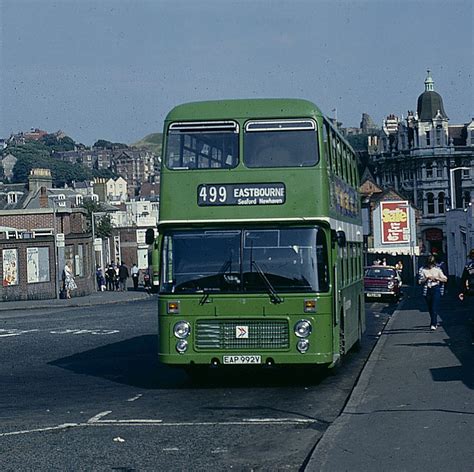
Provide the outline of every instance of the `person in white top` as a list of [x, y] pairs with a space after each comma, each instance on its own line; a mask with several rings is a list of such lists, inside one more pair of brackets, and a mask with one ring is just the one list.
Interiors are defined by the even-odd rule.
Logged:
[[434, 256], [429, 256], [426, 266], [421, 269], [420, 274], [419, 283], [423, 285], [423, 294], [425, 298], [430, 316], [430, 330], [436, 330], [438, 324], [437, 320], [438, 316], [438, 309], [441, 296], [441, 284], [447, 282], [447, 278], [443, 272], [438, 266]]

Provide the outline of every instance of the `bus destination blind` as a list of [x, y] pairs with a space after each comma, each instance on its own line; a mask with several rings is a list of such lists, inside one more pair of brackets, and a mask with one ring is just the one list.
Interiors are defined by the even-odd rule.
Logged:
[[285, 203], [286, 197], [286, 189], [283, 183], [251, 183], [247, 184], [202, 184], [197, 187], [197, 200], [199, 206], [226, 206], [249, 205], [280, 205]]

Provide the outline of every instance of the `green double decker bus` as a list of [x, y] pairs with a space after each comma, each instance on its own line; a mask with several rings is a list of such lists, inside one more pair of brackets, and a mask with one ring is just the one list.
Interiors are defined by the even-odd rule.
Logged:
[[159, 335], [159, 357], [163, 363], [187, 367], [252, 364], [261, 365], [336, 365], [343, 355], [360, 340], [365, 327], [362, 272], [362, 228], [355, 153], [338, 131], [313, 103], [297, 99], [250, 99], [211, 101], [183, 104], [170, 111], [164, 125], [158, 239], [152, 243], [158, 252], [160, 284], [158, 303]]

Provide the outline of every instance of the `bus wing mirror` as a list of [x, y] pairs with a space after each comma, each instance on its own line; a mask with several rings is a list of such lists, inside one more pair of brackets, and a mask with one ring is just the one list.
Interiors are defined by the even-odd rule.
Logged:
[[145, 241], [147, 245], [150, 245], [154, 243], [155, 237], [154, 229], [152, 228], [150, 228], [146, 230], [145, 237]]
[[347, 241], [345, 232], [341, 230], [335, 231], [333, 229], [332, 233], [332, 237], [334, 242], [336, 242], [339, 247], [343, 247], [345, 246]]

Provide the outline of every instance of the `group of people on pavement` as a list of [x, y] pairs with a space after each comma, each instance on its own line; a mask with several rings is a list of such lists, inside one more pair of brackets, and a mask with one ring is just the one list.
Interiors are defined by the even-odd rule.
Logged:
[[[446, 263], [436, 254], [433, 254], [428, 257], [427, 263], [420, 269], [418, 281], [422, 287], [423, 293], [428, 309], [430, 316], [430, 330], [434, 331], [438, 328], [439, 303], [445, 291], [445, 285], [448, 280], [448, 275]], [[474, 249], [471, 249], [461, 277], [461, 281], [458, 293], [459, 300], [466, 301], [466, 297], [471, 296], [474, 298]]]
[[109, 263], [105, 271], [98, 265], [96, 269], [96, 273], [97, 291], [126, 291], [128, 278], [131, 276], [133, 283], [134, 290], [138, 289], [140, 270], [135, 262], [129, 272], [128, 268], [122, 260], [119, 264], [117, 260], [117, 265], [113, 262]]

